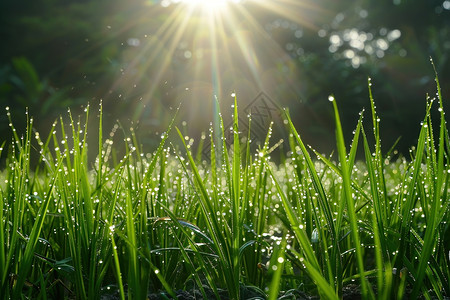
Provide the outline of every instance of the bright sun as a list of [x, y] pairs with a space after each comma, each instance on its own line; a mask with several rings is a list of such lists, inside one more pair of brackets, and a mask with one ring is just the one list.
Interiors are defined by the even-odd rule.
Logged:
[[[259, 18], [264, 16], [264, 11], [269, 11], [285, 19], [289, 27], [290, 22], [300, 27], [313, 27], [303, 11], [318, 11], [313, 4], [304, 4], [305, 0], [144, 0], [151, 8], [148, 12], [148, 19], [158, 23], [160, 14], [165, 16], [163, 21], [151, 35], [144, 34], [147, 42], [129, 64], [127, 71], [147, 84], [146, 93], [141, 102], [144, 106], [160, 99], [159, 91], [161, 83], [177, 82], [180, 77], [186, 86], [170, 86], [170, 97], [192, 97], [193, 110], [202, 111], [206, 109], [200, 99], [222, 99], [230, 90], [247, 91], [261, 91], [270, 88], [275, 90], [280, 89], [275, 82], [298, 89], [298, 84], [289, 76], [293, 72], [290, 64], [284, 69], [285, 61], [291, 61], [284, 49], [269, 37]], [[135, 117], [139, 119], [145, 110], [141, 110]], [[279, 72], [282, 65], [284, 72]], [[213, 106], [217, 102], [211, 101]], [[141, 22], [139, 18], [135, 22]]]
[[197, 7], [203, 9], [210, 10], [214, 11], [224, 9], [228, 4], [233, 3], [238, 3], [241, 1], [239, 0], [182, 0], [181, 2], [185, 4], [193, 7]]

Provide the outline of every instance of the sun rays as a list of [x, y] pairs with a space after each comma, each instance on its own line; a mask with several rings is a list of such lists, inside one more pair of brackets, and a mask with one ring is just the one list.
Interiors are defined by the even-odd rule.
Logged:
[[[292, 81], [281, 77], [289, 74], [282, 75], [281, 70], [292, 70], [291, 66], [283, 67], [291, 59], [283, 48], [269, 37], [260, 19], [261, 11], [275, 11], [279, 16], [289, 19], [298, 19], [298, 23], [302, 24], [303, 9], [312, 9], [300, 1], [272, 1], [268, 0], [254, 1], [232, 0], [164, 0], [157, 3], [150, 4], [147, 14], [142, 10], [140, 18], [152, 20], [159, 18], [161, 22], [156, 31], [147, 35], [138, 47], [130, 48], [129, 61], [122, 77], [116, 84], [122, 85], [126, 82], [136, 82], [145, 87], [140, 98], [142, 103], [150, 106], [164, 98], [160, 91], [163, 85], [168, 85], [175, 101], [180, 101], [187, 97], [194, 99], [190, 105], [191, 110], [204, 110], [212, 114], [214, 103], [211, 99], [228, 97], [234, 91], [244, 90], [251, 97], [261, 91], [273, 88], [278, 89], [277, 84], [284, 80], [285, 84]], [[134, 117], [139, 119], [139, 113]]]
[[237, 3], [241, 1], [218, 0], [183, 0], [180, 2], [186, 5], [195, 7], [210, 11], [215, 11], [225, 9], [227, 5], [231, 2]]

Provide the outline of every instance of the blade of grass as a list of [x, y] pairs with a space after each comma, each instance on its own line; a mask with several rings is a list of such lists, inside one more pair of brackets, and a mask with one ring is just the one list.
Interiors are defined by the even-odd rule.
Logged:
[[370, 289], [367, 280], [364, 275], [364, 263], [360, 240], [358, 224], [357, 223], [357, 217], [355, 211], [355, 205], [352, 194], [351, 181], [348, 164], [346, 148], [339, 114], [336, 102], [333, 96], [329, 98], [333, 105], [335, 115], [336, 131], [337, 147], [342, 171], [343, 189], [343, 195], [346, 201], [351, 230], [352, 232], [353, 242], [356, 252], [358, 269], [361, 279], [362, 296], [367, 299], [374, 299], [373, 293]]
[[[211, 200], [198, 169], [195, 164], [195, 162], [186, 144], [185, 144], [183, 136], [177, 127], [177, 130], [181, 140], [186, 150], [187, 156], [194, 176], [194, 180], [193, 184], [199, 193], [199, 202], [202, 214], [206, 221], [206, 225], [211, 238], [213, 242], [213, 246], [214, 252], [218, 255], [219, 259], [218, 261], [224, 277], [223, 279], [227, 285], [228, 290], [230, 294], [230, 298], [238, 299], [239, 286], [235, 285], [234, 271], [232, 265], [233, 261], [231, 257], [231, 245], [229, 245], [230, 241], [225, 234], [226, 230], [219, 222], [219, 220], [215, 217], [216, 213]], [[187, 171], [185, 164], [181, 161], [180, 161], [185, 169], [185, 173]]]
[[[425, 233], [423, 249], [421, 253], [417, 270], [418, 277], [416, 279], [416, 283], [413, 288], [412, 294], [412, 298], [416, 298], [418, 295], [423, 283], [423, 279], [425, 275], [425, 270], [427, 267], [434, 248], [436, 243], [436, 234], [438, 211], [442, 206], [441, 201], [442, 190], [444, 179], [444, 157], [446, 121], [445, 121], [442, 97], [440, 85], [436, 70], [435, 68], [435, 78], [439, 103], [440, 119], [439, 144], [437, 151], [437, 162], [433, 166], [436, 171], [436, 173], [433, 181], [432, 181], [434, 189], [434, 195], [429, 199], [431, 203], [427, 204], [431, 206], [430, 214], [427, 218], [427, 225]], [[436, 153], [433, 145], [432, 154]], [[439, 293], [441, 291], [435, 291]]]
[[[412, 224], [411, 223], [412, 216], [411, 212], [415, 204], [415, 187], [418, 180], [421, 169], [423, 155], [426, 142], [425, 143], [427, 131], [426, 121], [430, 112], [431, 106], [430, 104], [427, 109], [425, 117], [421, 127], [416, 149], [416, 155], [412, 163], [412, 174], [406, 178], [409, 182], [406, 189], [406, 200], [401, 205], [401, 216], [402, 216], [400, 224], [400, 244], [394, 258], [394, 265], [397, 270], [403, 269], [403, 258], [410, 256], [405, 253], [410, 245], [409, 244], [410, 239], [409, 237]], [[400, 279], [396, 276], [396, 283]], [[397, 200], [402, 202], [402, 197]]]
[[387, 287], [383, 281], [384, 258], [389, 262], [389, 258], [384, 241], [385, 236], [383, 226], [384, 221], [380, 203], [378, 186], [377, 185], [377, 172], [373, 166], [372, 155], [370, 151], [366, 135], [363, 129], [364, 152], [366, 159], [367, 168], [369, 175], [372, 201], [374, 209], [374, 214], [372, 214], [372, 222], [375, 246], [375, 255], [377, 270], [377, 284], [380, 291]]
[[280, 247], [275, 251], [273, 256], [276, 260], [275, 264], [271, 266], [273, 272], [273, 276], [271, 280], [269, 291], [269, 295], [268, 300], [276, 300], [278, 297], [280, 289], [282, 273], [283, 273], [285, 259], [285, 255], [284, 255], [287, 243], [286, 244], [286, 240], [282, 240]]
[[34, 257], [34, 253], [44, 222], [47, 212], [50, 201], [52, 199], [54, 186], [58, 175], [56, 174], [46, 194], [46, 197], [39, 210], [38, 215], [34, 223], [31, 233], [27, 242], [23, 256], [21, 261], [20, 268], [18, 274], [18, 280], [14, 286], [13, 293], [13, 299], [17, 299], [21, 298], [22, 290], [26, 280], [26, 278], [32, 266], [32, 262]]
[[232, 180], [232, 190], [233, 192], [231, 201], [232, 201], [232, 227], [231, 231], [232, 237], [232, 252], [231, 252], [234, 284], [236, 290], [232, 292], [232, 297], [241, 298], [239, 297], [240, 265], [240, 254], [239, 256], [240, 243], [242, 239], [241, 234], [243, 226], [242, 222], [243, 218], [243, 212], [246, 208], [241, 206], [241, 189], [240, 185], [241, 177], [241, 154], [240, 149], [239, 126], [238, 122], [239, 118], [238, 113], [237, 100], [235, 96], [234, 101], [234, 107], [233, 138], [233, 157]]
[[270, 166], [267, 166], [267, 170], [271, 177], [280, 197], [292, 230], [293, 231], [300, 246], [301, 246], [304, 257], [299, 258], [302, 264], [306, 265], [306, 270], [311, 277], [316, 283], [322, 296], [332, 297], [327, 299], [338, 299], [334, 292], [334, 288], [324, 279], [323, 275], [310, 241], [304, 230], [303, 231], [304, 225], [299, 223], [299, 218], [296, 214], [292, 206], [284, 192]]
[[[326, 269], [328, 279], [329, 283], [333, 285], [336, 289], [336, 283], [338, 286], [338, 292], [340, 289], [340, 284], [341, 280], [335, 281], [336, 276], [339, 280], [341, 266], [339, 245], [338, 238], [338, 231], [341, 228], [336, 228], [329, 203], [321, 181], [318, 175], [313, 162], [301, 138], [293, 124], [288, 111], [285, 112], [285, 113], [291, 133], [297, 142], [303, 155], [306, 167], [310, 175], [313, 186], [317, 194], [318, 203], [324, 218], [326, 221], [326, 226], [327, 230], [330, 234], [332, 247], [330, 256], [326, 260], [332, 267]], [[309, 262], [316, 266], [314, 260]], [[324, 253], [328, 256], [328, 251]], [[319, 226], [320, 222], [316, 224]], [[323, 273], [320, 270], [319, 273]]]

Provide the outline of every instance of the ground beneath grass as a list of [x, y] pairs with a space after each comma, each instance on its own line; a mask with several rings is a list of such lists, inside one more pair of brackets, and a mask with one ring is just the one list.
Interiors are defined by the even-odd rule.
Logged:
[[[200, 290], [196, 289], [188, 291], [181, 291], [183, 290], [176, 291], [176, 299], [183, 300], [207, 300], [216, 299], [212, 290], [205, 286], [206, 298], [204, 298]], [[317, 296], [310, 296], [299, 290], [291, 290], [285, 293], [281, 293], [278, 299], [283, 300], [316, 300], [321, 299]], [[262, 292], [250, 287], [241, 286], [241, 300], [263, 300], [267, 298]], [[360, 289], [358, 285], [348, 285], [343, 288], [343, 300], [361, 300], [362, 298]], [[162, 293], [150, 294], [148, 297], [149, 300], [172, 299], [169, 295]], [[219, 290], [219, 295], [221, 300], [230, 300], [227, 290]], [[409, 294], [408, 290], [403, 299], [410, 300]], [[450, 300], [450, 297], [444, 297], [443, 300]], [[437, 297], [432, 297], [433, 300], [438, 299]], [[426, 299], [423, 296], [418, 299]]]
[[[175, 291], [177, 300], [207, 300], [216, 299], [214, 292], [210, 288], [205, 286], [204, 289], [207, 297], [203, 297], [200, 289], [194, 289], [187, 291], [179, 290]], [[241, 293], [241, 300], [262, 300], [267, 299], [263, 292], [255, 288], [251, 287], [241, 286], [240, 295]], [[317, 296], [310, 296], [299, 290], [292, 290], [280, 294], [279, 299], [282, 300], [316, 300], [321, 299]], [[362, 299], [358, 285], [349, 285], [343, 289], [343, 299], [345, 300]], [[160, 300], [175, 299], [163, 291], [158, 293], [152, 293], [148, 295], [147, 300]], [[227, 290], [219, 289], [220, 300], [230, 300], [229, 295]], [[101, 300], [119, 300], [119, 294], [113, 294], [115, 295], [102, 296]]]

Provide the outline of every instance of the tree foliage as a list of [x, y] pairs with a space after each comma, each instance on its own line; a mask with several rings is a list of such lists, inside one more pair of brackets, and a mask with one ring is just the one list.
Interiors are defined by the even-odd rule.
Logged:
[[[254, 15], [261, 28], [283, 49], [285, 57], [280, 59], [278, 71], [292, 77], [292, 82], [274, 82], [275, 87], [269, 94], [283, 106], [288, 106], [297, 118], [293, 121], [305, 128], [306, 140], [316, 138], [322, 139], [325, 150], [333, 131], [332, 112], [326, 103], [329, 93], [342, 100], [344, 129], [355, 126], [360, 107], [367, 106], [367, 77], [371, 77], [376, 89], [380, 115], [384, 120], [386, 135], [392, 143], [398, 136], [404, 135], [400, 147], [403, 151], [411, 145], [419, 127], [420, 115], [425, 104], [423, 92], [433, 93], [433, 74], [429, 59], [433, 58], [442, 82], [444, 98], [449, 93], [450, 71], [449, 61], [450, 45], [450, 2], [441, 0], [423, 1], [381, 0], [305, 1], [298, 9], [301, 20], [251, 1], [243, 1], [241, 5]], [[170, 117], [170, 108], [178, 105], [185, 92], [193, 83], [188, 71], [200, 64], [182, 55], [194, 41], [187, 35], [170, 55], [159, 59], [170, 61], [162, 71], [157, 62], [148, 61], [155, 49], [170, 49], [170, 39], [161, 39], [158, 33], [163, 25], [177, 8], [175, 4], [165, 8], [157, 1], [140, 0], [126, 1], [71, 1], [39, 0], [31, 2], [7, 0], [0, 2], [0, 34], [3, 46], [0, 52], [0, 105], [11, 107], [18, 115], [23, 114], [24, 107], [30, 107], [34, 115], [52, 119], [65, 107], [104, 99], [106, 115], [140, 123], [146, 133], [149, 129], [164, 128]], [[205, 91], [201, 96], [213, 93], [211, 79], [206, 76], [197, 83]], [[200, 113], [185, 113], [194, 120], [205, 113], [200, 105], [195, 107]], [[7, 129], [6, 118], [0, 117], [1, 130]], [[253, 39], [252, 33], [248, 33], [244, 38]], [[152, 84], [156, 87], [149, 92], [148, 84]], [[201, 64], [208, 66], [210, 62], [205, 59]], [[250, 92], [242, 98], [252, 98]], [[279, 1], [287, 7], [290, 3]]]

